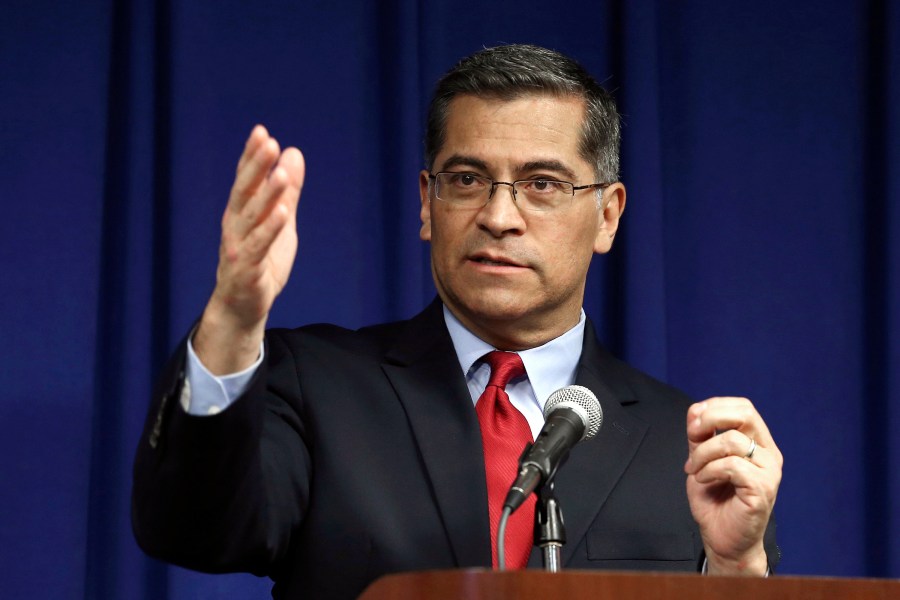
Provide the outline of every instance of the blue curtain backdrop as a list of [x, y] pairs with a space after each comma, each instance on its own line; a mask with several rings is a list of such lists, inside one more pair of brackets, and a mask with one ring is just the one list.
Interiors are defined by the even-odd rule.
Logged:
[[630, 193], [622, 233], [612, 254], [594, 261], [585, 307], [609, 346], [627, 360], [699, 398], [717, 394], [745, 394], [757, 403], [787, 458], [777, 509], [784, 573], [900, 577], [900, 167], [900, 5], [890, 0], [710, 2], [471, 0], [345, 2], [120, 0], [72, 3], [6, 0], [0, 21], [0, 195], [2, 369], [0, 373], [0, 590], [9, 598], [266, 598], [270, 584], [249, 575], [200, 575], [148, 560], [135, 545], [129, 525], [130, 465], [155, 372], [201, 310], [213, 285], [219, 221], [243, 139], [257, 121], [307, 154], [308, 176], [299, 211], [300, 249], [290, 284], [276, 305], [272, 326], [327, 321], [352, 326], [413, 315], [434, 293], [418, 226], [417, 185], [424, 109], [434, 80], [464, 54], [502, 42], [531, 42], [576, 56], [616, 94], [624, 116], [623, 178]]

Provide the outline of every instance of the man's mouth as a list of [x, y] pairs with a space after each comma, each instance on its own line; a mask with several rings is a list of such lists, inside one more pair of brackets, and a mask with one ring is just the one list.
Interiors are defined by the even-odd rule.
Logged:
[[469, 256], [469, 260], [487, 266], [524, 268], [526, 266], [504, 256], [479, 253]]
[[519, 266], [512, 263], [508, 262], [493, 260], [485, 258], [474, 258], [473, 261], [483, 264], [495, 266]]

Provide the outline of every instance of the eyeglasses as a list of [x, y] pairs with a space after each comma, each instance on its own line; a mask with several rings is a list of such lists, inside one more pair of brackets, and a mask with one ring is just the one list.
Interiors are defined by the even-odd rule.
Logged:
[[515, 203], [520, 207], [527, 210], [544, 212], [558, 209], [570, 204], [576, 191], [591, 188], [607, 188], [612, 183], [596, 183], [580, 186], [576, 186], [570, 182], [547, 179], [529, 179], [510, 182], [495, 181], [490, 178], [470, 173], [440, 172], [435, 174], [429, 174], [429, 179], [435, 182], [435, 197], [443, 201], [467, 208], [479, 208], [487, 204], [493, 196], [497, 186], [504, 185], [511, 187]]

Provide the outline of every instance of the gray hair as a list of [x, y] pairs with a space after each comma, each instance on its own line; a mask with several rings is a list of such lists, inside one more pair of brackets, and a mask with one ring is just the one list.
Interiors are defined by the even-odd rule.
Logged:
[[579, 147], [580, 156], [594, 166], [597, 181], [608, 183], [618, 181], [619, 173], [620, 119], [614, 100], [578, 62], [558, 52], [531, 45], [504, 45], [485, 49], [463, 59], [439, 80], [429, 107], [426, 134], [424, 142], [426, 168], [433, 169], [434, 161], [444, 142], [449, 106], [455, 95], [468, 95], [509, 101], [529, 94], [544, 94], [581, 97], [584, 101], [586, 109]]

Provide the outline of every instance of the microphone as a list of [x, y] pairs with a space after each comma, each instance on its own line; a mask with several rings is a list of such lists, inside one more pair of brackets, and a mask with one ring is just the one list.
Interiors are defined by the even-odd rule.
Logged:
[[601, 427], [603, 416], [600, 404], [593, 392], [583, 386], [571, 385], [555, 391], [546, 402], [544, 410], [545, 424], [534, 443], [526, 447], [520, 459], [520, 470], [508, 493], [503, 506], [513, 512], [524, 502], [540, 483], [550, 480], [567, 456], [571, 448], [581, 440], [593, 438]]

